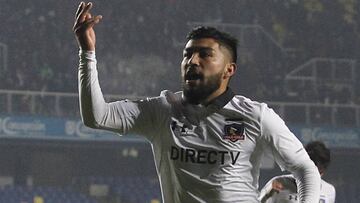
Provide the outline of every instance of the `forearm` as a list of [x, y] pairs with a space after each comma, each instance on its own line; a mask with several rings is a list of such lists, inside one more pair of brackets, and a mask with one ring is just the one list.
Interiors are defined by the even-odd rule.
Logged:
[[89, 127], [95, 128], [99, 127], [99, 124], [106, 113], [109, 105], [105, 101], [99, 84], [98, 77], [98, 73], [96, 67], [96, 60], [94, 51], [79, 51], [80, 62], [78, 75], [79, 89], [79, 97], [80, 109], [81, 117], [85, 125]]
[[303, 163], [293, 171], [293, 174], [297, 181], [299, 198], [301, 203], [317, 203], [319, 202], [320, 192], [320, 184], [321, 178], [317, 168], [313, 162], [309, 160], [310, 161], [303, 161]]
[[270, 198], [274, 195], [275, 190], [273, 190], [272, 183], [274, 179], [274, 178], [272, 179], [266, 183], [266, 185], [261, 189], [259, 197], [259, 201], [262, 203], [264, 203]]

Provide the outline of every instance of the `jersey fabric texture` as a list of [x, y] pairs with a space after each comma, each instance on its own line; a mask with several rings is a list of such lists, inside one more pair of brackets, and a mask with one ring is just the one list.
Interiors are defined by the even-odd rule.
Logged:
[[291, 171], [300, 181], [301, 198], [308, 203], [318, 203], [320, 177], [315, 166], [308, 156], [299, 140], [293, 135], [279, 116], [265, 104], [252, 101], [242, 96], [237, 96], [229, 89], [207, 106], [199, 105], [191, 105], [184, 102], [182, 92], [163, 91], [160, 96], [136, 101], [125, 100], [109, 103], [105, 102], [99, 83], [96, 63], [95, 52], [80, 52], [79, 83], [80, 109], [83, 121], [87, 126], [113, 131], [122, 135], [131, 134], [142, 135], [152, 143], [155, 162], [159, 176], [164, 202], [169, 203], [204, 203], [214, 202], [219, 203], [240, 202], [249, 203], [258, 202], [258, 181], [261, 158], [266, 147], [271, 150], [277, 162], [282, 168]]
[[[267, 199], [266, 201], [261, 201], [264, 203], [298, 203], [299, 199], [297, 193], [297, 187], [295, 178], [291, 175], [280, 175], [282, 176], [277, 176], [271, 179], [263, 188], [260, 193], [260, 199], [267, 198]], [[320, 198], [319, 203], [335, 203], [336, 191], [334, 186], [329, 183], [328, 183], [322, 179], [321, 181], [320, 194]], [[283, 185], [284, 189], [277, 193], [277, 192], [272, 193], [268, 198], [265, 195], [269, 194], [272, 188], [272, 182], [275, 180], [279, 181], [282, 185]]]

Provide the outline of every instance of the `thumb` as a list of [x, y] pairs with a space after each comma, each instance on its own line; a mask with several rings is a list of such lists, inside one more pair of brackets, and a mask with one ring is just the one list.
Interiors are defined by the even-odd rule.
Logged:
[[90, 20], [92, 16], [90, 13], [86, 13], [85, 17], [85, 21], [88, 20]]
[[102, 16], [100, 15], [93, 17], [92, 18], [90, 14], [90, 18], [89, 18], [86, 23], [86, 27], [88, 27], [92, 28], [95, 24], [99, 23], [102, 18]]

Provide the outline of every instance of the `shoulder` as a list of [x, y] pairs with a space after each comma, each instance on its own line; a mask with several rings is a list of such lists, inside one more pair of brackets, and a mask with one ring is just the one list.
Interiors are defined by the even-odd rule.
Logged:
[[263, 111], [269, 109], [269, 108], [266, 103], [264, 103], [252, 100], [251, 99], [241, 95], [235, 95], [232, 100], [227, 104], [232, 106], [230, 107], [241, 111], [246, 114], [258, 115], [259, 116], [261, 115]]
[[328, 193], [335, 193], [335, 187], [331, 184], [322, 179], [321, 180], [321, 189], [322, 191], [326, 191]]
[[175, 93], [169, 90], [165, 90], [161, 91], [160, 95], [155, 97], [149, 97], [141, 101], [144, 101], [155, 104], [157, 103], [157, 104], [165, 106], [171, 106], [171, 104], [177, 103], [181, 103], [182, 93], [180, 92], [175, 92]]
[[165, 90], [161, 91], [161, 92], [159, 97], [165, 99], [168, 103], [181, 102], [182, 98], [182, 93], [181, 91], [177, 92], [173, 92], [169, 90]]
[[130, 104], [134, 104], [143, 111], [143, 110], [147, 110], [151, 112], [161, 112], [165, 113], [170, 111], [174, 104], [181, 104], [181, 93], [174, 93], [168, 90], [163, 90], [160, 94], [159, 96], [149, 97], [143, 99], [137, 100], [131, 101], [133, 102], [128, 102], [128, 100], [125, 101]]
[[241, 106], [252, 108], [259, 108], [264, 105], [267, 105], [264, 103], [262, 103], [251, 99], [241, 95], [235, 95], [231, 101], [232, 102]]
[[320, 193], [321, 197], [322, 197], [329, 200], [329, 202], [333, 203], [334, 201], [335, 203], [336, 192], [335, 187], [331, 184], [327, 182], [322, 179], [321, 180], [321, 186]]
[[267, 103], [256, 101], [241, 95], [235, 95], [233, 99], [231, 101], [232, 104], [246, 111], [249, 111], [259, 113], [268, 111], [272, 111], [272, 108], [269, 107]]
[[281, 124], [282, 120], [278, 114], [271, 108], [266, 103], [262, 102], [255, 101], [248, 98], [240, 95], [236, 95], [231, 101], [229, 105], [231, 104], [231, 107], [236, 109], [240, 111], [245, 115], [247, 115], [252, 118], [258, 121], [260, 125], [273, 126], [274, 122], [276, 124]]

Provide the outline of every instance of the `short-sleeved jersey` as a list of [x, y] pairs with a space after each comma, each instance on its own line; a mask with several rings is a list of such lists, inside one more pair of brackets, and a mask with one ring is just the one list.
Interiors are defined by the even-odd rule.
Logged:
[[[280, 175], [282, 176], [277, 176], [271, 179], [263, 188], [260, 193], [260, 199], [261, 199], [269, 193], [271, 189], [273, 180], [277, 180], [283, 185], [284, 189], [278, 192], [275, 192], [269, 197], [267, 199], [264, 203], [299, 203], [299, 200], [297, 191], [297, 187], [295, 178], [291, 175]], [[320, 198], [319, 203], [335, 203], [335, 199], [336, 193], [335, 187], [329, 183], [328, 183], [322, 179], [321, 182], [320, 194]]]
[[[305, 168], [309, 170], [308, 177], [303, 178], [310, 188], [317, 184], [318, 177], [316, 167], [309, 158], [301, 143], [287, 127], [281, 118], [265, 104], [252, 101], [245, 97], [236, 95], [229, 89], [208, 105], [194, 105], [186, 103], [183, 98], [182, 92], [163, 91], [160, 96], [137, 101], [124, 100], [111, 103], [105, 103], [98, 81], [94, 55], [86, 53], [80, 62], [79, 75], [79, 84], [81, 111], [84, 123], [93, 127], [110, 130], [124, 135], [129, 134], [141, 135], [148, 139], [152, 144], [156, 166], [160, 179], [164, 202], [168, 203], [223, 202], [249, 203], [258, 202], [258, 182], [260, 163], [265, 148], [269, 148], [280, 165], [285, 169], [297, 173], [296, 169]], [[313, 194], [306, 194], [309, 199], [313, 199]], [[318, 195], [315, 188], [312, 192]]]

